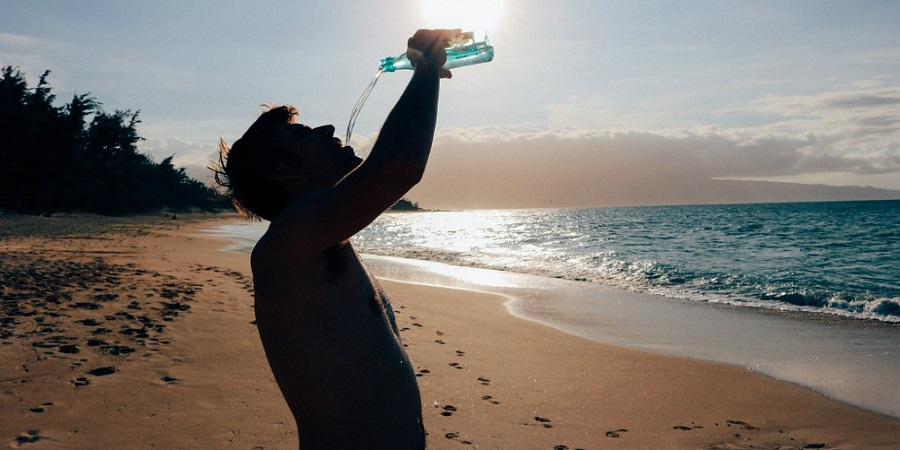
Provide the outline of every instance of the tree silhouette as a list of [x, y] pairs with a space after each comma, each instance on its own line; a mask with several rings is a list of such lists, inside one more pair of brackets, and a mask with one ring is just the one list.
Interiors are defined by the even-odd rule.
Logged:
[[404, 197], [399, 200], [393, 205], [390, 208], [390, 210], [399, 211], [417, 211], [421, 210], [419, 207], [418, 203], [410, 201]]
[[107, 214], [127, 214], [159, 209], [183, 211], [192, 209], [211, 210], [230, 208], [230, 203], [212, 189], [187, 176], [182, 168], [174, 168], [171, 156], [158, 164], [138, 151], [138, 144], [142, 139], [137, 130], [139, 113], [120, 109], [110, 113], [103, 111], [99, 102], [88, 94], [74, 95], [70, 102], [61, 107], [54, 107], [55, 98], [47, 81], [50, 71], [44, 72], [35, 88], [29, 90], [24, 75], [18, 69], [8, 66], [3, 68], [0, 80], [0, 208], [23, 213], [39, 213], [61, 211], [80, 211]]

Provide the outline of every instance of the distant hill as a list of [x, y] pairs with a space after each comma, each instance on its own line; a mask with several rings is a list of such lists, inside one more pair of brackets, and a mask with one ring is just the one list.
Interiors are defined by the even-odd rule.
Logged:
[[502, 180], [502, 185], [476, 182], [477, 176], [471, 176], [462, 182], [454, 179], [451, 174], [433, 170], [427, 180], [410, 192], [417, 198], [438, 209], [476, 209], [597, 207], [708, 204], [765, 203], [876, 200], [900, 199], [900, 191], [870, 187], [820, 185], [778, 182], [705, 179], [678, 176], [666, 177], [636, 173], [618, 177], [599, 176], [587, 183], [561, 183], [551, 176], [513, 177], [500, 173], [496, 178]]
[[701, 189], [696, 190], [688, 189], [683, 192], [684, 198], [694, 200], [686, 203], [768, 203], [791, 202], [844, 201], [865, 200], [883, 200], [900, 199], [900, 190], [890, 190], [871, 187], [815, 185], [794, 183], [728, 180], [711, 180]]
[[389, 211], [423, 211], [419, 207], [418, 203], [413, 202], [405, 198], [402, 198], [389, 208]]

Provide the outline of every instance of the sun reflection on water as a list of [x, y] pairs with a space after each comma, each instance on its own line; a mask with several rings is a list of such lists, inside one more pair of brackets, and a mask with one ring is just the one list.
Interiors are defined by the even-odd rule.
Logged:
[[415, 221], [405, 221], [395, 231], [399, 233], [418, 237], [416, 244], [423, 247], [458, 252], [485, 251], [496, 245], [497, 236], [508, 233], [507, 223], [509, 217], [490, 211], [453, 211], [449, 212], [440, 212], [418, 213]]

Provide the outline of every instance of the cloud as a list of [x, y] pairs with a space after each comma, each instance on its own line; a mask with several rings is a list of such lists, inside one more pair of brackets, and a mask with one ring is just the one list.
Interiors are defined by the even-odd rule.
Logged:
[[[35, 50], [42, 42], [40, 39], [24, 35], [0, 32], [0, 65], [5, 66], [10, 65], [20, 70], [25, 74], [30, 83], [32, 78], [36, 81], [41, 72], [47, 69], [45, 61], [42, 55], [36, 54]], [[34, 71], [41, 71], [38, 73], [30, 73]]]
[[609, 204], [640, 204], [690, 202], [708, 194], [702, 190], [712, 188], [711, 180], [732, 179], [795, 181], [827, 184], [832, 180], [876, 180], [882, 188], [900, 189], [900, 88], [868, 88], [807, 96], [765, 97], [741, 109], [768, 116], [768, 122], [755, 127], [728, 128], [709, 125], [659, 130], [637, 129], [595, 130], [527, 124], [514, 126], [443, 130], [437, 135], [426, 179], [414, 192], [418, 201], [438, 207], [465, 207], [468, 202], [484, 207], [519, 206], [587, 206]]
[[[513, 138], [510, 130], [495, 141], [483, 136], [473, 140], [471, 131], [461, 137], [443, 133], [436, 141], [425, 179], [409, 196], [434, 208], [584, 206], [691, 203], [727, 201], [716, 196], [718, 188], [710, 181], [720, 179], [777, 179], [784, 181], [811, 174], [822, 176], [834, 173], [899, 173], [900, 167], [895, 160], [872, 159], [863, 155], [837, 156], [812, 150], [817, 144], [813, 137], [796, 137], [749, 136], [733, 130], [703, 129], [662, 131], [626, 131], [581, 133], [569, 130], [536, 132], [530, 131]], [[727, 202], [757, 200], [748, 192], [746, 197], [728, 197]], [[803, 181], [820, 183], [824, 180], [806, 177]]]
[[[899, 90], [864, 84], [855, 89], [809, 96], [769, 97], [748, 104], [738, 112], [764, 115], [768, 120], [756, 127], [729, 128], [710, 125], [662, 129], [619, 128], [603, 130], [541, 124], [527, 124], [438, 130], [425, 179], [409, 196], [430, 208], [576, 206], [714, 202], [722, 184], [713, 180], [765, 180], [831, 184], [870, 184], [880, 188], [900, 189], [900, 151], [898, 114]], [[209, 179], [208, 163], [216, 158], [217, 137], [150, 136], [140, 146], [157, 161], [175, 154], [174, 163], [202, 182]], [[354, 135], [354, 144], [362, 154], [371, 146], [376, 135]], [[760, 200], [750, 192], [739, 192], [721, 201]], [[172, 124], [150, 128], [151, 134], [179, 128]], [[212, 129], [238, 129], [237, 125], [217, 123]]]
[[477, 130], [458, 130], [441, 132], [436, 139], [436, 148], [458, 148], [468, 146], [484, 151], [510, 152], [509, 158], [520, 159], [527, 155], [541, 160], [555, 155], [563, 165], [578, 157], [597, 158], [614, 158], [618, 161], [640, 161], [651, 166], [663, 163], [670, 170], [679, 170], [699, 176], [712, 177], [751, 176], [756, 177], [794, 175], [817, 172], [886, 173], [900, 170], [896, 144], [872, 137], [868, 141], [872, 147], [858, 146], [854, 152], [842, 151], [846, 140], [815, 133], [797, 133], [773, 132], [765, 128], [753, 129], [726, 129], [715, 127], [699, 127], [663, 130], [637, 130], [591, 131], [523, 126]]
[[797, 97], [770, 97], [756, 102], [752, 105], [760, 110], [775, 113], [782, 119], [763, 128], [777, 136], [792, 135], [796, 137], [805, 134], [808, 144], [796, 150], [804, 156], [797, 168], [800, 174], [811, 173], [817, 170], [858, 174], [877, 174], [896, 173], [900, 164], [900, 87], [831, 92], [815, 96]]
[[777, 114], [784, 117], [815, 117], [829, 121], [838, 120], [846, 120], [850, 114], [861, 114], [865, 116], [880, 115], [887, 115], [897, 119], [897, 108], [900, 104], [900, 87], [880, 88], [860, 89], [852, 91], [838, 91], [809, 96], [768, 96], [750, 103], [746, 109]]
[[[900, 156], [900, 87], [874, 88], [829, 92], [810, 96], [772, 96], [752, 102], [745, 110], [773, 115], [776, 119], [757, 130], [748, 130], [748, 132], [768, 132], [775, 136], [797, 136], [805, 134], [811, 142], [805, 151], [826, 156], [850, 158], [860, 157], [872, 162], [873, 173], [895, 170]], [[866, 170], [861, 167], [854, 171]]]
[[217, 159], [218, 152], [216, 146], [217, 141], [212, 139], [206, 140], [191, 140], [176, 136], [157, 136], [153, 137], [145, 137], [145, 140], [140, 142], [139, 147], [140, 151], [146, 154], [154, 161], [159, 162], [172, 155], [172, 162], [174, 166], [184, 168], [187, 175], [195, 179], [208, 184], [211, 180], [211, 173], [208, 168], [209, 164]]
[[37, 43], [37, 39], [29, 36], [21, 35], [17, 34], [7, 33], [0, 32], [0, 45], [18, 46], [19, 47], [31, 46]]

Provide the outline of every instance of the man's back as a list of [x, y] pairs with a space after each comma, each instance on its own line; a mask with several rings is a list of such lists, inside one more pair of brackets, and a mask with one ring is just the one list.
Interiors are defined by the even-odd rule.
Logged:
[[361, 263], [353, 248], [346, 242], [327, 249], [305, 264], [285, 263], [283, 249], [265, 235], [254, 250], [252, 259], [256, 296], [256, 310], [259, 332], [275, 377], [297, 421], [300, 443], [304, 449], [327, 448], [424, 448], [424, 431], [421, 421], [421, 403], [414, 372], [397, 336], [389, 303]]

